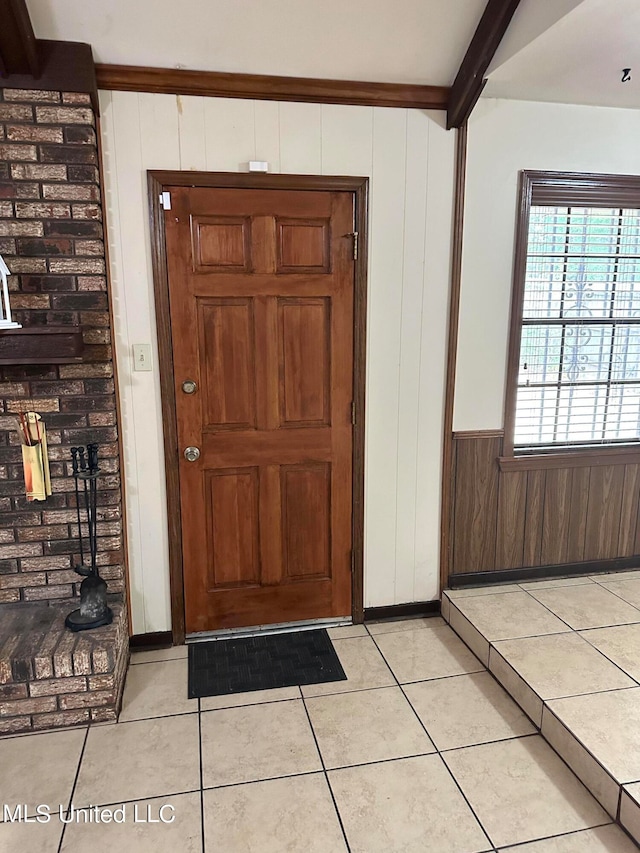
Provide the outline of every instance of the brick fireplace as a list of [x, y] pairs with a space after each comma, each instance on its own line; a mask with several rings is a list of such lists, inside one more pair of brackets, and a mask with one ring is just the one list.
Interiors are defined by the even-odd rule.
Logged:
[[[55, 351], [49, 363], [30, 364], [24, 351], [0, 364], [0, 676], [0, 734], [116, 718], [128, 656], [127, 608], [122, 605], [124, 590], [123, 546], [117, 417], [95, 115], [89, 93], [4, 88], [0, 90], [0, 251], [12, 273], [9, 280], [14, 318], [26, 329], [45, 326], [82, 332], [81, 355], [75, 363], [56, 363]], [[98, 565], [113, 599], [115, 624], [74, 636], [63, 627], [64, 615], [78, 606], [79, 575], [72, 569], [79, 561], [74, 485], [70, 475], [71, 446], [99, 443], [102, 475], [98, 481]], [[26, 502], [20, 448], [12, 413], [31, 409], [40, 413], [47, 427], [53, 495], [43, 502]]]

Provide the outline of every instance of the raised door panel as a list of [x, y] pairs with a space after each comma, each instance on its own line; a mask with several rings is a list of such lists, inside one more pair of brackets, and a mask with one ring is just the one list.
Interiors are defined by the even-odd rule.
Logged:
[[207, 430], [251, 429], [256, 427], [255, 349], [253, 300], [249, 298], [230, 298], [226, 299], [198, 299], [200, 368], [203, 387], [203, 427]]
[[305, 463], [281, 467], [282, 530], [283, 536], [283, 574], [285, 580], [292, 581], [331, 577], [331, 466], [327, 463]]
[[286, 427], [320, 426], [330, 424], [331, 345], [330, 340], [330, 299], [324, 298], [283, 298], [278, 300], [279, 362], [279, 395], [280, 425]]
[[251, 271], [251, 219], [247, 217], [193, 216], [191, 225], [193, 262], [194, 272], [201, 273], [245, 273]]
[[209, 571], [209, 589], [215, 589], [256, 585], [260, 584], [259, 527], [259, 472], [257, 466], [249, 468], [208, 470], [204, 473], [205, 483], [205, 498]]
[[330, 224], [328, 220], [320, 219], [287, 219], [277, 218], [277, 273], [313, 273], [326, 274], [330, 272], [331, 247]]

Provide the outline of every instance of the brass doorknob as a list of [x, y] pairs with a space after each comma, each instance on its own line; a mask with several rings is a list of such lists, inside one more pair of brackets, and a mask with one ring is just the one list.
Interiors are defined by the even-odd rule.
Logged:
[[188, 394], [193, 394], [197, 389], [197, 383], [189, 378], [182, 383], [182, 389], [183, 393]]
[[200, 448], [193, 446], [188, 446], [184, 451], [184, 456], [186, 460], [190, 462], [194, 462], [198, 460], [200, 456]]

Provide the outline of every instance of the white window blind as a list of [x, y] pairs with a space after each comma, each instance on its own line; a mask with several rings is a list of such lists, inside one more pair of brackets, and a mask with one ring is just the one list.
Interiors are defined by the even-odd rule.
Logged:
[[514, 445], [520, 452], [562, 446], [585, 446], [631, 442], [640, 439], [640, 208], [567, 206], [533, 204], [530, 209], [517, 388]]

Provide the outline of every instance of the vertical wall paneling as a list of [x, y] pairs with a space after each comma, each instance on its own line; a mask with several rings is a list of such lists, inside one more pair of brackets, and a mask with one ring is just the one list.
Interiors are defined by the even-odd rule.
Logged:
[[621, 510], [618, 549], [619, 556], [629, 556], [638, 553], [635, 549], [635, 537], [638, 511], [640, 506], [640, 465], [625, 465], [624, 483]]
[[437, 598], [441, 439], [453, 180], [454, 138], [443, 129], [440, 113], [313, 104], [264, 102], [115, 92], [102, 94], [108, 214], [120, 379], [128, 502], [128, 525], [134, 633], [161, 631], [170, 628], [168, 553], [159, 379], [155, 365], [151, 373], [131, 372], [131, 343], [156, 342], [145, 189], [147, 168], [244, 172], [250, 159], [268, 159], [272, 172], [369, 176], [371, 180], [368, 289], [365, 535], [365, 607]]
[[416, 501], [418, 446], [418, 403], [420, 391], [420, 353], [424, 284], [424, 251], [427, 211], [427, 200], [424, 188], [427, 183], [429, 148], [429, 120], [422, 113], [412, 111], [406, 113], [406, 138], [404, 238], [402, 265], [402, 291], [400, 325], [400, 351], [398, 393], [398, 494], [396, 505], [396, 598], [402, 601], [415, 601], [416, 547]]
[[526, 520], [524, 543], [524, 566], [530, 566], [539, 565], [542, 545], [542, 535], [546, 474], [544, 470], [533, 470], [526, 473], [527, 479]]
[[585, 560], [603, 558], [617, 548], [618, 543], [624, 481], [624, 466], [616, 465], [614, 466], [599, 466], [593, 469], [591, 473], [587, 514], [585, 546]]
[[567, 562], [569, 509], [571, 493], [573, 469], [553, 469], [546, 472], [545, 495], [543, 514], [541, 550], [540, 564], [554, 564]]
[[291, 102], [281, 102], [279, 106], [280, 140], [280, 165], [283, 173], [296, 174], [322, 174], [322, 106], [318, 104], [311, 104]]
[[281, 172], [279, 111], [280, 103], [271, 101], [254, 101], [255, 111], [255, 159], [267, 161], [271, 172]]
[[496, 522], [498, 502], [498, 473], [497, 458], [500, 454], [502, 438], [490, 437], [478, 440], [466, 439], [457, 442], [454, 520], [453, 555], [454, 573], [492, 570], [495, 566], [496, 542]]
[[207, 169], [206, 152], [205, 119], [205, 99], [198, 97], [177, 95], [176, 100], [176, 106], [178, 114], [180, 154], [180, 169], [189, 170], [203, 171]]
[[500, 475], [499, 482], [498, 513], [496, 544], [496, 561], [495, 565], [497, 569], [507, 569], [523, 565], [523, 560], [526, 518], [526, 477], [519, 472], [513, 472]]
[[591, 472], [591, 468], [575, 468], [572, 475], [571, 498], [571, 504], [569, 510], [569, 527], [567, 539], [567, 557], [570, 562], [579, 562], [585, 560], [585, 543], [587, 516], [586, 511], [588, 500]]
[[400, 335], [398, 430], [396, 525], [396, 598], [405, 601], [415, 600], [415, 576], [416, 564], [415, 545], [418, 433], [421, 334], [424, 284], [426, 213], [426, 195], [424, 191], [427, 181], [429, 144], [429, 120], [424, 114], [411, 110], [406, 116], [405, 202]]
[[[163, 94], [139, 93], [138, 98], [140, 119], [141, 155], [145, 166], [152, 169], [161, 168], [160, 164], [172, 163], [172, 166], [162, 166], [162, 168], [180, 169], [179, 116], [175, 95]], [[146, 175], [142, 175], [143, 192], [146, 196]]]
[[[101, 126], [105, 180], [103, 205], [106, 213], [107, 234], [110, 244], [110, 270], [114, 319], [114, 345], [117, 353], [120, 402], [122, 415], [120, 424], [123, 446], [128, 449], [135, 446], [135, 431], [133, 419], [133, 399], [131, 383], [130, 362], [127, 356], [129, 349], [128, 311], [122, 282], [123, 270], [123, 248], [116, 238], [122, 230], [120, 213], [114, 117], [116, 93], [100, 92]], [[144, 596], [144, 584], [140, 569], [142, 565], [140, 538], [137, 534], [140, 527], [137, 474], [124, 460], [123, 475], [126, 481], [127, 503], [127, 539], [130, 565], [129, 576], [131, 619], [141, 626], [141, 631], [145, 631]], [[139, 134], [137, 108], [131, 111], [131, 122], [127, 127], [130, 141], [139, 148]], [[129, 97], [130, 104], [135, 99]]]
[[[156, 518], [147, 519], [146, 501], [149, 494], [164, 494], [165, 488], [164, 470], [158, 468], [157, 459], [162, 458], [163, 434], [161, 422], [148, 416], [148, 412], [152, 411], [160, 389], [158, 367], [150, 373], [133, 372], [134, 383], [144, 384], [147, 396], [147, 406], [136, 406], [137, 422], [136, 431], [143, 449], [137, 450], [138, 458], [143, 548], [149, 547], [148, 542], [156, 536], [165, 552], [168, 547], [167, 541], [166, 508]], [[158, 96], [143, 92], [139, 95], [140, 129], [140, 149], [143, 168], [138, 179], [141, 209], [146, 212], [147, 185], [145, 169], [156, 168], [165, 163], [174, 164], [168, 168], [180, 168], [179, 117], [175, 95]], [[144, 280], [146, 287], [146, 310], [141, 308], [141, 316], [135, 320], [136, 338], [131, 344], [142, 341], [151, 343], [153, 365], [157, 366], [158, 362], [153, 284], [148, 275], [151, 263], [150, 237], [147, 217], [143, 216], [143, 232], [137, 251], [144, 250], [145, 266]], [[153, 614], [147, 607], [148, 596], [144, 595], [147, 622], [155, 626], [147, 629], [154, 632], [167, 607], [163, 602], [163, 609]], [[132, 283], [130, 270], [126, 269], [125, 285], [130, 291]], [[161, 518], [162, 527], [159, 531], [155, 525]]]
[[104, 108], [107, 215], [114, 300], [115, 340], [118, 356], [128, 511], [128, 532], [133, 631], [140, 633], [167, 629], [170, 613], [168, 573], [156, 571], [155, 566], [166, 567], [167, 534], [161, 422], [158, 416], [159, 382], [157, 371], [144, 373], [132, 372], [131, 347], [133, 343], [150, 342], [155, 353], [156, 343], [151, 279], [148, 273], [148, 233], [146, 224], [145, 169], [142, 156], [141, 113], [138, 94], [115, 92], [108, 97], [102, 95]]
[[255, 114], [253, 101], [240, 99], [204, 98], [206, 167], [210, 171], [246, 171], [248, 162], [255, 159]]
[[[451, 536], [454, 552], [453, 573], [462, 573], [559, 565], [631, 557], [640, 553], [638, 526], [640, 490], [640, 464], [635, 461], [610, 465], [592, 464], [586, 458], [583, 466], [556, 467], [526, 470], [499, 470], [496, 460], [500, 450], [494, 437], [477, 433], [457, 433], [454, 441], [452, 515]], [[495, 477], [498, 483], [498, 500], [494, 503], [492, 487]], [[489, 545], [495, 536], [495, 561], [491, 560]]]
[[[323, 105], [321, 107], [321, 169], [323, 175], [371, 175], [373, 151], [373, 107], [364, 107], [355, 109], [341, 105]], [[375, 185], [371, 185], [371, 192], [375, 192]]]
[[373, 157], [371, 234], [371, 267], [369, 277], [368, 373], [367, 468], [377, 473], [365, 483], [365, 501], [370, 517], [377, 520], [366, 532], [365, 549], [365, 564], [372, 569], [365, 578], [365, 606], [373, 599], [396, 600], [396, 545], [399, 393], [402, 289], [404, 248], [406, 135], [406, 110], [373, 108]]
[[[439, 585], [438, 574], [440, 543], [440, 488], [434, 488], [442, 480], [442, 447], [443, 405], [445, 389], [447, 338], [447, 319], [449, 303], [449, 289], [451, 266], [451, 244], [454, 190], [453, 178], [455, 167], [455, 135], [447, 130], [445, 113], [430, 111], [422, 114], [429, 123], [424, 254], [422, 316], [420, 339], [419, 387], [417, 425], [419, 435], [416, 464], [415, 591], [415, 600], [431, 600], [438, 596]], [[423, 523], [425, 519], [435, 519], [436, 525]]]

